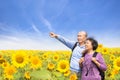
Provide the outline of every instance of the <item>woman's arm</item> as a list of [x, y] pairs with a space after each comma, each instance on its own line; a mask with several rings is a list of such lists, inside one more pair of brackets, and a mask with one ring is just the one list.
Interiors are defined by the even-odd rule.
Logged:
[[95, 58], [93, 56], [92, 60], [101, 70], [106, 71], [107, 69], [107, 67], [103, 57], [99, 52]]

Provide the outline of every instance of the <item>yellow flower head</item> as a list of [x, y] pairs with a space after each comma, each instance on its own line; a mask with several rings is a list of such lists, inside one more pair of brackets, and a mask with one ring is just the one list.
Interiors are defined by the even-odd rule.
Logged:
[[23, 51], [17, 51], [16, 53], [12, 55], [12, 61], [13, 65], [17, 67], [18, 69], [20, 67], [21, 68], [25, 66], [28, 62], [28, 58], [27, 54]]
[[108, 64], [107, 63], [107, 67], [110, 71], [111, 69], [112, 65]]
[[53, 59], [54, 61], [58, 61], [59, 60], [59, 56], [60, 55], [57, 54], [53, 55]]
[[6, 61], [2, 58], [0, 58], [0, 64], [6, 63], [4, 62]]
[[4, 72], [5, 73], [5, 77], [9, 79], [13, 79], [13, 74], [16, 73], [16, 68], [13, 66], [7, 66], [9, 67], [5, 67]]
[[115, 57], [115, 56], [111, 54], [110, 56], [110, 60], [113, 61], [114, 61]]
[[48, 58], [48, 54], [46, 53], [45, 52], [42, 56], [43, 59], [47, 59]]
[[99, 43], [98, 48], [103, 48], [103, 46], [104, 45], [100, 44]]
[[55, 65], [52, 63], [48, 63], [48, 69], [50, 70], [54, 69]]
[[69, 62], [66, 60], [61, 60], [58, 64], [58, 65], [57, 67], [58, 71], [63, 72], [67, 72], [65, 71], [69, 70]]
[[6, 62], [2, 64], [3, 69], [4, 68], [9, 66], [10, 64], [7, 62]]
[[71, 54], [71, 52], [69, 51], [63, 51], [63, 54], [65, 59], [69, 59]]
[[30, 59], [31, 64], [31, 68], [36, 69], [43, 67], [42, 66], [42, 62], [39, 58], [38, 56], [32, 56]]
[[112, 74], [117, 75], [115, 74], [119, 74], [119, 70], [118, 70], [114, 68], [112, 70]]
[[114, 63], [114, 68], [118, 70], [120, 70], [120, 57], [118, 57], [118, 58], [114, 60], [113, 65]]
[[108, 52], [108, 48], [102, 48], [102, 52], [103, 54], [107, 54]]
[[30, 73], [29, 72], [25, 72], [24, 77], [28, 80], [30, 80], [31, 76], [30, 78]]
[[77, 80], [77, 76], [75, 73], [73, 74], [70, 75], [70, 80]]
[[68, 70], [64, 73], [64, 77], [65, 75], [66, 77], [70, 75], [70, 70]]
[[109, 76], [110, 78], [114, 80], [115, 76], [115, 75], [111, 73]]
[[0, 58], [1, 60], [2, 56], [0, 53]]

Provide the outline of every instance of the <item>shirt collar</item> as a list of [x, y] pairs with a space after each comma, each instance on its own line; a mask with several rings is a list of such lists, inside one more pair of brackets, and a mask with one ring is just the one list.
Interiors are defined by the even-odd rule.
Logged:
[[76, 44], [81, 48], [85, 48], [85, 45], [80, 46], [80, 44]]

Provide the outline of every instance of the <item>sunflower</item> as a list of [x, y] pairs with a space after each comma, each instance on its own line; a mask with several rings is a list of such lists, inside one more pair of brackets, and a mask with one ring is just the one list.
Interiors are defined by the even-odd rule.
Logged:
[[2, 56], [0, 53], [0, 58], [1, 60]]
[[108, 76], [109, 77], [112, 79], [116, 78], [115, 77], [115, 75], [111, 73], [109, 73]]
[[3, 68], [8, 67], [10, 64], [8, 62], [4, 62], [2, 65]]
[[29, 72], [25, 72], [24, 76], [26, 80], [30, 80], [31, 76], [30, 78], [30, 73]]
[[70, 75], [70, 80], [77, 80], [77, 76], [75, 73], [73, 74]]
[[114, 71], [114, 67], [113, 69], [109, 71], [109, 73], [105, 76], [110, 77], [111, 80], [114, 80], [115, 79], [116, 71], [115, 69]]
[[52, 63], [48, 63], [48, 69], [50, 70], [54, 69], [55, 65]]
[[1, 58], [0, 59], [0, 64], [1, 66], [4, 62], [5, 64], [5, 59]]
[[59, 55], [57, 54], [56, 53], [53, 57], [54, 62], [55, 61], [58, 61], [59, 59]]
[[112, 65], [108, 64], [107, 63], [107, 67], [110, 71], [112, 69]]
[[64, 77], [65, 75], [66, 77], [70, 75], [70, 70], [68, 70], [64, 73]]
[[112, 70], [112, 74], [117, 75], [115, 74], [119, 74], [119, 70], [118, 70], [114, 68]]
[[64, 51], [64, 53], [65, 59], [69, 59], [71, 54], [71, 52], [69, 51]]
[[12, 64], [18, 68], [21, 68], [25, 66], [28, 62], [28, 57], [24, 51], [17, 51], [16, 53], [12, 55]]
[[69, 62], [66, 60], [62, 60], [58, 63], [57, 67], [58, 71], [63, 72], [67, 72], [65, 71], [69, 70]]
[[111, 54], [110, 56], [110, 60], [113, 61], [114, 61], [115, 57], [115, 56]]
[[108, 48], [102, 48], [102, 53], [104, 54], [108, 54]]
[[59, 51], [62, 53], [59, 54], [62, 58], [69, 59], [71, 54], [70, 51]]
[[5, 75], [5, 77], [9, 80], [9, 79], [13, 79], [13, 76], [16, 72], [16, 68], [15, 67], [11, 65], [12, 66], [5, 67], [4, 71]]
[[100, 44], [99, 43], [98, 48], [103, 48], [103, 46], [104, 45]]
[[103, 54], [102, 49], [97, 48], [97, 49], [94, 51], [99, 52]]
[[120, 57], [119, 57], [115, 59], [113, 63], [114, 64], [114, 68], [118, 70], [120, 70]]
[[48, 54], [46, 53], [45, 52], [42, 56], [43, 59], [47, 59], [48, 58]]
[[31, 64], [31, 68], [36, 69], [43, 67], [42, 66], [42, 62], [39, 58], [38, 56], [32, 56], [30, 59]]

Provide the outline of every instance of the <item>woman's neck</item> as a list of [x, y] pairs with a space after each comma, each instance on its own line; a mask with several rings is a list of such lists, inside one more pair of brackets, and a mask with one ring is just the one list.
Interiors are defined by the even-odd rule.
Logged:
[[87, 53], [89, 54], [93, 54], [95, 52], [92, 50], [88, 50]]

